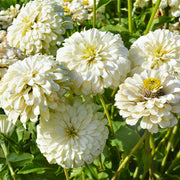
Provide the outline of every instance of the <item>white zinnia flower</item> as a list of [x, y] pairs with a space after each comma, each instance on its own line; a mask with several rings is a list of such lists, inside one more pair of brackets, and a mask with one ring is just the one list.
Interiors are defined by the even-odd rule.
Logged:
[[170, 22], [169, 26], [169, 30], [174, 33], [176, 33], [180, 35], [180, 19], [179, 17], [179, 22], [174, 23], [176, 24], [171, 24]]
[[67, 88], [67, 82], [69, 79], [68, 75], [68, 71], [64, 69], [64, 67], [60, 65], [50, 56], [41, 55], [37, 54], [37, 55], [27, 57], [22, 61], [18, 61], [9, 67], [8, 71], [3, 77], [0, 83], [0, 100], [1, 106], [9, 117], [9, 119], [15, 123], [20, 115], [20, 121], [25, 125], [26, 121], [30, 120], [34, 122], [37, 121], [39, 114], [48, 120], [49, 116], [49, 108], [56, 108], [58, 99], [63, 100], [63, 96], [65, 93]]
[[[163, 9], [167, 7], [168, 5], [168, 0], [161, 0], [161, 2], [159, 6], [159, 7]], [[153, 4], [156, 4], [157, 0], [152, 0]]]
[[21, 49], [15, 48], [13, 48], [8, 45], [6, 39], [6, 32], [4, 31], [0, 31], [0, 79], [2, 78], [7, 71], [8, 67], [12, 64], [19, 60], [23, 60], [25, 57], [25, 55], [19, 50]]
[[6, 10], [1, 10], [0, 13], [0, 25], [2, 25], [2, 28], [5, 29], [11, 25], [13, 21], [13, 19], [17, 17], [17, 16], [20, 11], [20, 5], [18, 4], [16, 4], [15, 7], [12, 5]]
[[136, 7], [140, 7], [142, 8], [150, 1], [148, 0], [136, 0], [134, 3], [135, 8]]
[[69, 20], [68, 22], [66, 17], [64, 17], [64, 10], [57, 2], [49, 0], [35, 0], [27, 3], [25, 7], [22, 7], [18, 16], [14, 20], [12, 25], [8, 28], [8, 32], [7, 36], [8, 42], [11, 46], [16, 47], [22, 50], [27, 55], [39, 53], [55, 54], [57, 49], [56, 44], [61, 43], [63, 39], [63, 35], [65, 32], [66, 28], [72, 28], [72, 24]]
[[180, 1], [178, 0], [170, 0], [169, 3], [170, 9], [170, 13], [171, 15], [176, 17], [180, 17]]
[[73, 20], [80, 24], [83, 23], [84, 20], [88, 19], [88, 12], [84, 7], [82, 3], [77, 1], [73, 1], [69, 2], [65, 2], [63, 6], [65, 13], [65, 15], [67, 15], [71, 16]]
[[109, 32], [102, 32], [96, 29], [91, 29], [87, 31], [77, 32], [67, 39], [65, 39], [64, 47], [60, 48], [57, 52], [57, 58], [56, 56], [57, 61], [62, 62], [71, 72], [72, 79], [74, 83], [73, 87], [72, 87], [76, 94], [80, 94], [82, 93], [86, 95], [92, 94], [96, 95], [98, 93], [103, 93], [104, 89], [109, 87], [113, 88], [117, 88], [121, 82], [125, 79], [127, 74], [130, 70], [130, 62], [127, 58], [128, 54], [128, 50], [124, 46], [122, 41], [120, 35], [114, 35]]
[[126, 118], [126, 123], [130, 125], [135, 125], [141, 117], [142, 119], [140, 125], [143, 129], [147, 129], [151, 132], [155, 133], [158, 132], [158, 124], [161, 128], [172, 127], [177, 123], [177, 118], [171, 113], [180, 113], [180, 80], [176, 79], [172, 76], [170, 76], [167, 72], [161, 71], [151, 70], [153, 71], [144, 71], [140, 74], [136, 74], [132, 77], [128, 77], [124, 82], [124, 83], [120, 85], [119, 90], [115, 96], [115, 104], [120, 110], [120, 115]]
[[[83, 7], [87, 10], [88, 14], [88, 20], [93, 20], [93, 7], [94, 1], [92, 0], [80, 0], [80, 2], [85, 6]], [[101, 9], [96, 10], [96, 21], [99, 22], [101, 20], [105, 19], [104, 12], [105, 14], [105, 8], [103, 7], [99, 8]], [[96, 6], [98, 5], [99, 1], [100, 0], [96, 0]]]
[[83, 103], [78, 99], [75, 98], [74, 102], [70, 102], [73, 104], [65, 104], [64, 108], [58, 107], [55, 111], [51, 111], [50, 116], [50, 120], [47, 122], [41, 118], [40, 124], [37, 127], [37, 138], [36, 142], [40, 150], [47, 159], [49, 163], [56, 163], [60, 165], [65, 168], [75, 168], [83, 166], [87, 163], [91, 163], [95, 158], [97, 158], [104, 148], [108, 137], [108, 129], [106, 126], [107, 120], [103, 118], [103, 113], [97, 112], [98, 108], [97, 104], [89, 103]]
[[14, 130], [15, 126], [12, 122], [8, 120], [8, 116], [6, 115], [2, 115], [1, 113], [0, 118], [0, 132], [5, 133], [3, 134], [11, 135]]
[[142, 36], [133, 43], [129, 51], [129, 58], [132, 62], [132, 74], [141, 72], [145, 69], [149, 70], [154, 69], [159, 69], [169, 71], [180, 76], [180, 60], [179, 62], [180, 56], [180, 35], [173, 33], [168, 30], [163, 30], [159, 29], [152, 32], [151, 32], [146, 35]]

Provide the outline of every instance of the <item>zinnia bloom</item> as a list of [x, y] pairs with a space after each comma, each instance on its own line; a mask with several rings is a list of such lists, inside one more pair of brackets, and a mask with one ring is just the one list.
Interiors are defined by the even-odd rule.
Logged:
[[30, 120], [34, 122], [38, 120], [38, 115], [41, 114], [47, 121], [49, 117], [49, 108], [56, 108], [58, 100], [64, 100], [63, 96], [68, 88], [68, 79], [69, 81], [68, 71], [64, 67], [60, 65], [50, 56], [41, 55], [37, 54], [37, 55], [27, 57], [22, 61], [18, 61], [10, 66], [7, 72], [3, 77], [0, 83], [0, 98], [1, 106], [5, 111], [5, 113], [9, 116], [9, 120], [16, 122], [20, 115], [20, 121], [25, 125], [26, 121]]
[[[168, 0], [161, 0], [161, 2], [159, 6], [161, 8], [166, 8], [168, 5]], [[152, 0], [153, 4], [156, 4], [157, 0]]]
[[5, 133], [3, 134], [11, 135], [15, 127], [15, 126], [12, 122], [8, 120], [8, 116], [6, 115], [2, 115], [1, 113], [0, 118], [0, 132]]
[[55, 54], [57, 49], [56, 44], [61, 43], [63, 39], [63, 35], [67, 28], [72, 28], [72, 24], [64, 15], [64, 11], [62, 7], [56, 2], [51, 0], [34, 0], [36, 1], [31, 1], [27, 3], [25, 7], [22, 7], [18, 16], [14, 20], [12, 25], [8, 28], [8, 32], [7, 36], [8, 42], [12, 47], [16, 47], [22, 50], [25, 54], [30, 55], [38, 53]]
[[126, 47], [124, 47], [123, 43], [119, 34], [115, 35], [109, 32], [102, 32], [96, 29], [91, 29], [87, 31], [77, 32], [67, 39], [65, 39], [64, 47], [60, 48], [57, 52], [57, 58], [56, 56], [57, 61], [62, 62], [71, 72], [72, 80], [74, 83], [73, 87], [72, 87], [76, 94], [83, 94], [87, 95], [92, 94], [96, 95], [98, 93], [103, 93], [104, 89], [109, 87], [113, 88], [117, 88], [121, 82], [125, 79], [127, 74], [130, 70], [130, 62], [127, 57], [128, 55], [128, 51]]
[[6, 32], [4, 31], [0, 31], [0, 43], [1, 41], [0, 46], [0, 79], [2, 78], [7, 71], [8, 67], [12, 64], [19, 60], [23, 60], [25, 57], [25, 56], [21, 51], [20, 49], [11, 47], [7, 44], [6, 36]]
[[150, 1], [148, 0], [136, 0], [134, 3], [135, 8], [136, 7], [140, 7], [142, 8]]
[[16, 18], [20, 11], [20, 5], [18, 4], [14, 5], [16, 6], [11, 5], [10, 8], [9, 8], [6, 10], [1, 10], [0, 13], [0, 24], [1, 24], [3, 29], [5, 29], [11, 25], [13, 21], [14, 18]]
[[151, 32], [144, 36], [142, 36], [134, 42], [130, 49], [129, 54], [129, 58], [132, 62], [132, 74], [141, 72], [145, 69], [149, 70], [154, 69], [159, 69], [163, 70], [168, 71], [175, 75], [180, 76], [180, 60], [179, 62], [180, 56], [180, 35], [173, 33], [168, 30], [162, 30], [158, 29], [157, 31]]
[[56, 163], [60, 165], [65, 168], [74, 168], [81, 167], [85, 165], [85, 163], [91, 163], [94, 159], [98, 157], [103, 150], [106, 143], [106, 139], [108, 138], [108, 129], [106, 126], [107, 120], [103, 118], [104, 116], [102, 112], [97, 112], [98, 108], [97, 104], [89, 103], [84, 103], [79, 99], [75, 98], [73, 102], [71, 100], [71, 105], [66, 103], [62, 109], [62, 106], [58, 107], [55, 111], [51, 111], [50, 115], [50, 119], [48, 122], [41, 118], [40, 123], [37, 127], [37, 138], [36, 142], [40, 150], [47, 159], [49, 163]]
[[88, 19], [88, 12], [84, 7], [84, 6], [80, 1], [72, 0], [73, 1], [69, 0], [55, 0], [63, 7], [65, 15], [66, 16], [70, 16], [72, 19], [73, 20], [77, 22], [78, 24], [82, 24], [83, 22], [83, 21]]
[[136, 74], [132, 77], [128, 77], [124, 82], [119, 88], [120, 88], [115, 97], [115, 106], [120, 109], [120, 115], [126, 119], [126, 123], [130, 125], [135, 125], [141, 117], [142, 119], [140, 125], [143, 129], [147, 129], [151, 132], [155, 133], [158, 132], [158, 124], [162, 128], [170, 127], [174, 126], [177, 122], [177, 118], [172, 113], [180, 113], [180, 80], [176, 79], [172, 76], [171, 76], [166, 72], [153, 70], [151, 71], [144, 71], [140, 74]]

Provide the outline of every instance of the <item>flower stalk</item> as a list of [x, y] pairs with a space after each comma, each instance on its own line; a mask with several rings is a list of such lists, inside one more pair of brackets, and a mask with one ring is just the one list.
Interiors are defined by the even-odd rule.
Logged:
[[157, 146], [152, 154], [152, 155], [154, 159], [155, 154], [159, 151], [159, 149], [169, 136], [171, 134], [172, 128], [170, 128], [167, 132], [163, 139], [158, 143], [158, 146]]
[[162, 170], [164, 170], [164, 169], [168, 155], [170, 151], [172, 143], [174, 139], [176, 133], [178, 129], [178, 125], [174, 126], [174, 127], [172, 131], [172, 133], [167, 145], [166, 152], [161, 164]]
[[114, 175], [111, 180], [115, 180], [117, 176], [123, 168], [124, 166], [129, 160], [133, 154], [139, 147], [142, 143], [146, 137], [147, 131], [145, 131], [145, 132], [138, 142], [133, 148], [130, 152], [129, 155], [128, 154], [120, 165], [118, 169]]
[[95, 28], [96, 24], [96, 0], [93, 0], [93, 28]]
[[64, 171], [66, 179], [66, 180], [70, 180], [67, 169], [65, 168], [64, 167]]
[[151, 28], [152, 23], [154, 19], [154, 17], [158, 9], [161, 2], [161, 0], [157, 0], [157, 1], [154, 8], [149, 21], [146, 29], [144, 34], [146, 35], [150, 30]]
[[129, 29], [129, 33], [132, 33], [132, 0], [128, 0], [128, 17]]
[[109, 123], [110, 129], [112, 136], [114, 135], [114, 131], [111, 120], [110, 116], [105, 103], [103, 98], [99, 93], [99, 97], [105, 112], [107, 118]]
[[119, 24], [121, 24], [121, 0], [117, 0], [117, 9], [119, 21]]
[[175, 159], [174, 159], [169, 167], [165, 173], [166, 174], [168, 174], [173, 168], [176, 164], [176, 163], [180, 161], [180, 151], [179, 151]]
[[10, 162], [9, 161], [7, 157], [9, 153], [8, 154], [8, 150], [4, 142], [1, 142], [1, 146], [4, 153], [4, 155], [6, 159], [7, 164], [10, 171], [11, 176], [13, 180], [16, 180], [15, 173], [12, 167]]

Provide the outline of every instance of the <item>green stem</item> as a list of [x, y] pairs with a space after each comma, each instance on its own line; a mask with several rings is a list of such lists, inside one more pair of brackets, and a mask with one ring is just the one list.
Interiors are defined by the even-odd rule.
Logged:
[[132, 33], [132, 0], [128, 0], [128, 20], [129, 28], [129, 32]]
[[173, 128], [171, 136], [169, 140], [166, 148], [166, 152], [161, 164], [162, 170], [163, 171], [165, 166], [168, 155], [172, 144], [176, 133], [178, 129], [178, 125], [175, 125], [177, 126], [173, 126], [175, 127]]
[[158, 145], [155, 149], [154, 153], [152, 155], [154, 159], [155, 154], [159, 151], [159, 149], [169, 136], [172, 130], [172, 128], [170, 128], [167, 132], [163, 139], [160, 141]]
[[95, 28], [96, 24], [96, 0], [93, 0], [93, 28]]
[[13, 179], [14, 180], [16, 180], [15, 175], [15, 174], [12, 167], [10, 162], [9, 162], [7, 157], [8, 155], [8, 150], [4, 142], [2, 142], [1, 145], [2, 148], [5, 156], [8, 167], [10, 171], [11, 175]]
[[66, 179], [66, 180], [70, 180], [67, 169], [65, 168], [64, 167], [64, 171]]
[[133, 177], [134, 180], [137, 179], [139, 170], [139, 167], [137, 166], [134, 172]]
[[141, 180], [144, 180], [146, 176], [147, 172], [148, 171], [144, 171], [144, 174], [143, 172]]
[[117, 0], [117, 9], [119, 21], [119, 24], [121, 24], [121, 0]]
[[157, 1], [154, 8], [149, 21], [146, 29], [144, 34], [146, 35], [150, 30], [151, 28], [152, 23], [154, 19], [154, 17], [158, 9], [161, 2], [161, 0], [157, 0]]
[[85, 180], [85, 174], [83, 170], [82, 173], [82, 180]]
[[114, 98], [115, 92], [116, 94], [117, 89], [114, 89], [110, 97], [113, 98]]
[[145, 156], [146, 159], [144, 167], [145, 171], [147, 171], [147, 173], [149, 169], [149, 178], [151, 180], [153, 180], [153, 174], [152, 159], [152, 148], [151, 150], [152, 142], [152, 135], [148, 130], [147, 133], [145, 141], [145, 154], [146, 158]]
[[152, 151], [151, 152], [152, 156], [154, 154], [155, 150], [154, 142], [153, 139], [153, 135], [151, 133], [150, 138], [150, 146]]
[[109, 123], [111, 133], [113, 134], [111, 135], [114, 135], [114, 131], [111, 121], [110, 116], [105, 103], [103, 98], [99, 93], [99, 97], [104, 109], [106, 115]]
[[120, 165], [118, 169], [114, 175], [111, 180], [115, 180], [117, 176], [123, 168], [125, 164], [129, 161], [130, 158], [133, 154], [139, 147], [144, 140], [146, 136], [147, 132], [146, 130], [145, 132], [141, 138], [138, 142], [133, 148], [130, 152], [129, 155], [128, 154]]
[[102, 161], [101, 157], [101, 153], [99, 156], [99, 166], [100, 166], [99, 170], [102, 171], [103, 169]]
[[176, 164], [176, 163], [180, 161], [180, 150], [177, 155], [176, 156], [176, 157], [171, 164], [165, 173], [166, 174], [168, 174], [173, 168]]

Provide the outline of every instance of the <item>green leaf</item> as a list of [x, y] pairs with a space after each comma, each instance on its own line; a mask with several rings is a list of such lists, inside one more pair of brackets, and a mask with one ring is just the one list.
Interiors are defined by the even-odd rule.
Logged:
[[107, 25], [101, 28], [100, 30], [105, 31], [109, 31], [115, 33], [120, 33], [126, 31], [124, 32], [128, 32], [128, 29], [125, 27], [121, 25], [117, 24], [118, 25]]
[[96, 8], [97, 11], [99, 8], [100, 8], [105, 6], [111, 2], [113, 0], [100, 0]]
[[16, 133], [18, 138], [18, 142], [22, 141], [23, 140], [24, 132], [25, 130], [23, 126], [22, 125], [16, 128]]
[[98, 175], [97, 173], [97, 169], [91, 164], [86, 164], [85, 169], [85, 173], [89, 178], [93, 179], [97, 179]]
[[4, 164], [0, 164], [0, 172], [2, 172], [6, 167]]
[[144, 171], [148, 171], [149, 168], [151, 164], [151, 157], [152, 159], [151, 153], [151, 149], [150, 151], [146, 150], [144, 150], [143, 155], [144, 169]]
[[108, 178], [109, 175], [105, 172], [102, 172], [98, 173], [98, 179], [100, 180], [101, 179]]
[[82, 174], [83, 170], [83, 168], [79, 167], [81, 168], [73, 168], [71, 173], [70, 178], [78, 176]]
[[115, 135], [111, 141], [111, 145], [113, 146], [117, 146], [117, 148], [121, 151], [125, 151], [126, 153], [128, 152], [136, 145], [140, 138], [138, 134], [136, 133], [131, 129], [125, 125], [124, 126], [120, 126], [119, 130], [115, 133]]
[[175, 17], [163, 16], [159, 16], [158, 18], [153, 20], [150, 30], [154, 30], [153, 31], [164, 24], [164, 23], [173, 22], [175, 19]]
[[45, 173], [45, 170], [50, 168], [44, 167], [37, 168], [33, 168], [30, 166], [28, 167], [22, 168], [21, 170], [16, 173], [19, 174], [25, 174], [34, 173], [41, 174]]
[[8, 161], [15, 163], [17, 163], [18, 166], [23, 166], [27, 164], [31, 163], [34, 157], [32, 154], [28, 153], [17, 154], [15, 153], [10, 153], [7, 158], [8, 158]]

